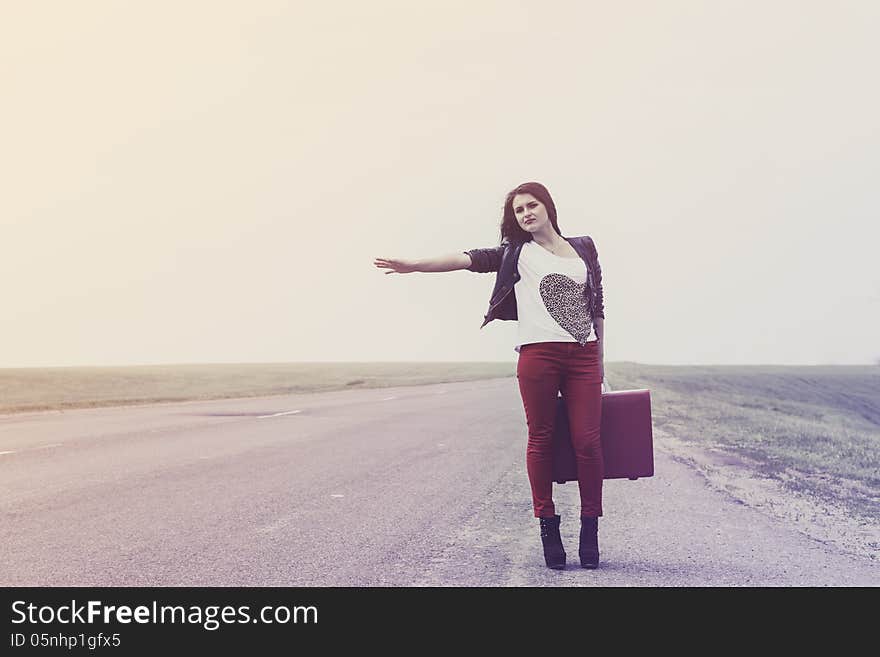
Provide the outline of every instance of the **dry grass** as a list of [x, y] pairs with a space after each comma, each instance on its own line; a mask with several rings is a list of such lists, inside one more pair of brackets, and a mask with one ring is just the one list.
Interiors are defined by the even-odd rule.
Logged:
[[0, 369], [0, 413], [136, 404], [190, 400], [265, 396], [359, 388], [378, 388], [514, 376], [515, 363], [485, 363], [324, 363], [166, 365], [159, 366], [22, 369]]
[[651, 388], [654, 424], [683, 440], [729, 449], [759, 462], [762, 473], [780, 479], [788, 488], [806, 490], [833, 500], [862, 515], [880, 519], [880, 368], [873, 366], [710, 366], [656, 366], [617, 362], [608, 366], [608, 378], [614, 389]]

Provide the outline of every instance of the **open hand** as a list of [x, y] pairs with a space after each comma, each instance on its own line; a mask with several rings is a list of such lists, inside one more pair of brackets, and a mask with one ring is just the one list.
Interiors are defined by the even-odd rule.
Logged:
[[378, 268], [391, 270], [384, 272], [385, 274], [400, 273], [411, 273], [417, 271], [415, 263], [410, 260], [383, 258], [374, 258], [374, 265]]

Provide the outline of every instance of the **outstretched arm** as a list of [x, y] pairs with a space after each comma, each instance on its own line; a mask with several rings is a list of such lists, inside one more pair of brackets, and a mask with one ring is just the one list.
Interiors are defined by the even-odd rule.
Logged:
[[466, 269], [471, 266], [471, 257], [465, 253], [455, 253], [441, 256], [421, 259], [402, 259], [378, 258], [374, 259], [374, 265], [381, 269], [388, 269], [385, 274], [400, 273], [425, 272], [445, 272]]

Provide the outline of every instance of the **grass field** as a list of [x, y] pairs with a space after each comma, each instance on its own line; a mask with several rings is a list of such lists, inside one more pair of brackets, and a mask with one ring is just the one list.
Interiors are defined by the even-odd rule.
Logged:
[[[796, 473], [803, 476], [785, 478], [786, 485], [808, 489], [813, 493], [831, 497], [864, 515], [880, 519], [880, 366], [666, 366], [619, 362], [605, 365], [611, 389], [650, 388], [654, 424], [683, 440], [727, 449], [754, 459], [767, 476]], [[0, 369], [0, 413], [173, 401], [273, 395], [334, 390], [412, 385], [515, 376], [515, 363], [367, 363], [195, 365], [33, 369]]]
[[686, 441], [732, 450], [759, 463], [762, 473], [771, 476], [787, 475], [782, 479], [787, 487], [806, 490], [839, 503], [859, 514], [880, 520], [880, 366], [659, 366], [616, 362], [607, 366], [609, 383], [616, 389], [646, 388], [651, 389], [653, 424]]
[[263, 396], [363, 388], [401, 386], [515, 376], [515, 363], [415, 363], [321, 363], [160, 365], [156, 366], [0, 369], [0, 413], [5, 413], [192, 400]]

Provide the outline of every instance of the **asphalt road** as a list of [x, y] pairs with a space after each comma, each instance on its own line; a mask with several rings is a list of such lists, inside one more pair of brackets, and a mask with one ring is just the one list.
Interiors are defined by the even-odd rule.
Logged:
[[655, 476], [646, 480], [606, 480], [599, 538], [602, 562], [598, 571], [581, 570], [577, 562], [577, 484], [554, 486], [570, 566], [564, 571], [549, 571], [543, 564], [537, 519], [532, 514], [525, 464], [526, 422], [514, 378], [471, 382], [274, 397], [0, 416], [0, 520], [3, 539], [0, 557], [0, 586], [847, 586], [880, 584], [879, 561], [812, 538], [798, 528], [708, 485], [705, 477], [655, 434]]

